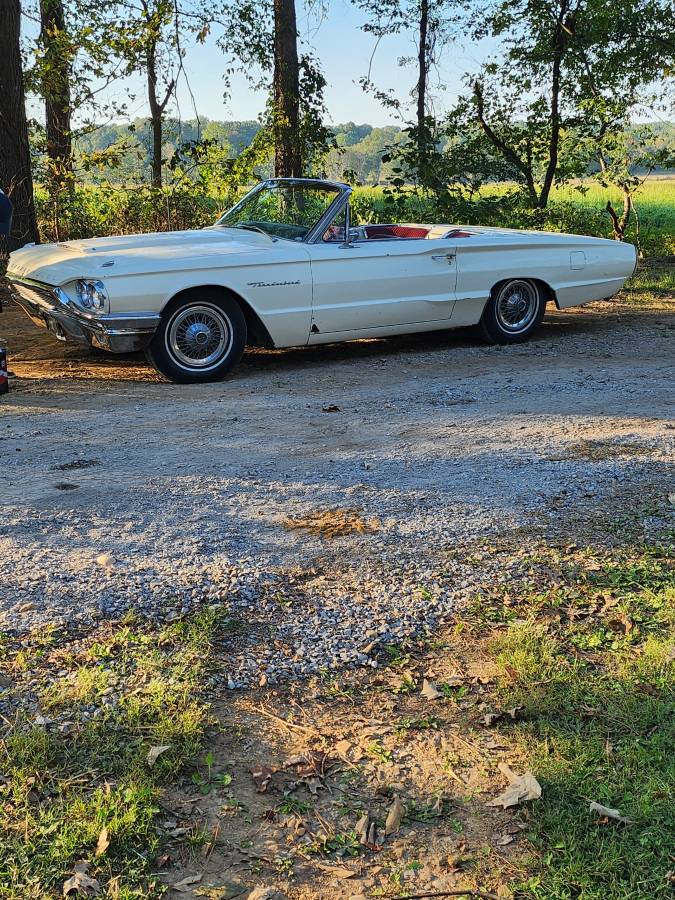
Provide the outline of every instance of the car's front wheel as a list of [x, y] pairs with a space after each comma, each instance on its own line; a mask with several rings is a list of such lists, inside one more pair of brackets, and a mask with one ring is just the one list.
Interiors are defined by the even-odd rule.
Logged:
[[535, 281], [524, 279], [513, 279], [496, 286], [485, 308], [480, 323], [481, 332], [486, 340], [491, 343], [508, 344], [524, 341], [537, 327], [543, 318], [545, 310], [546, 300], [540, 286]]
[[245, 348], [247, 332], [245, 318], [238, 303], [234, 298], [215, 292], [204, 290], [185, 295], [171, 302], [164, 311], [160, 324], [146, 352], [149, 361], [162, 374], [172, 381], [180, 383], [195, 383], [221, 380], [239, 361]]

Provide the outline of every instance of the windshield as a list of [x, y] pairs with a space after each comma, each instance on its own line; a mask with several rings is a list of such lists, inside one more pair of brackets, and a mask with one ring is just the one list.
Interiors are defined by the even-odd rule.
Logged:
[[242, 228], [261, 231], [271, 236], [294, 240], [303, 240], [338, 196], [339, 188], [330, 185], [272, 182], [268, 182], [253, 191], [218, 220], [216, 224], [221, 226]]

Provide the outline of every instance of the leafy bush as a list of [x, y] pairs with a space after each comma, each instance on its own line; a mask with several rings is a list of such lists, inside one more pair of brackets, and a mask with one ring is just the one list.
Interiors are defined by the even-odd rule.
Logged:
[[[557, 231], [611, 237], [611, 223], [604, 209], [609, 194], [593, 185], [580, 191], [573, 187], [558, 190], [545, 210], [531, 210], [512, 184], [494, 184], [471, 196], [458, 191], [446, 193], [441, 200], [412, 188], [393, 191], [380, 187], [356, 187], [352, 196], [353, 217], [356, 222], [380, 222], [403, 221], [461, 223], [475, 225]], [[36, 201], [41, 235], [45, 241], [64, 240], [106, 235], [200, 228], [212, 224], [229, 201], [221, 186], [187, 180], [161, 189], [147, 185], [119, 186], [109, 184], [77, 186], [70, 195], [64, 192], [55, 202], [41, 186], [36, 191]], [[639, 243], [644, 256], [675, 254], [675, 180], [655, 181], [645, 185], [637, 201], [640, 218]], [[637, 235], [634, 223], [629, 230], [629, 239], [635, 241]]]

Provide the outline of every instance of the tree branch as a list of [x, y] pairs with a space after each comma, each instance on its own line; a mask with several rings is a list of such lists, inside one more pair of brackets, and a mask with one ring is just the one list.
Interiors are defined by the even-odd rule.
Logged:
[[503, 156], [521, 172], [525, 178], [531, 198], [536, 204], [537, 194], [531, 169], [512, 148], [507, 145], [492, 128], [485, 118], [484, 99], [482, 88], [478, 80], [474, 80], [473, 91], [476, 113], [476, 119], [490, 142], [501, 152]]

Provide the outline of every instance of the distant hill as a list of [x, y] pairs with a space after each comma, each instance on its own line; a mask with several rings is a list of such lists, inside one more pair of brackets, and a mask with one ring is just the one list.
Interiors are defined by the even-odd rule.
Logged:
[[[377, 184], [387, 176], [381, 158], [385, 148], [401, 139], [401, 129], [397, 126], [376, 127], [349, 122], [332, 126], [340, 150], [329, 153], [325, 166], [327, 178], [341, 179], [345, 171], [349, 171], [362, 184]], [[132, 122], [107, 124], [77, 138], [76, 149], [84, 153], [103, 151], [117, 144], [126, 144], [130, 148], [115, 176], [121, 180], [138, 173], [139, 168], [149, 171], [149, 155], [151, 140], [148, 119], [138, 118]], [[215, 139], [235, 156], [251, 143], [261, 126], [257, 121], [218, 121], [205, 118], [182, 121], [167, 118], [164, 129], [164, 155], [169, 160], [180, 143], [201, 139]]]
[[[332, 127], [339, 150], [331, 151], [325, 163], [326, 177], [339, 180], [348, 172], [351, 180], [367, 185], [373, 185], [386, 181], [389, 172], [388, 165], [381, 162], [384, 149], [403, 139], [402, 129], [397, 126], [374, 127], [366, 123], [346, 122]], [[139, 170], [149, 173], [149, 153], [151, 142], [148, 119], [138, 118], [132, 122], [107, 124], [77, 138], [76, 147], [81, 152], [88, 153], [105, 150], [115, 145], [123, 144], [129, 147], [117, 169], [109, 175], [120, 181], [139, 177]], [[199, 121], [195, 119], [183, 121], [167, 117], [164, 130], [164, 153], [166, 159], [171, 159], [177, 146], [184, 142], [197, 140], [201, 138], [215, 139], [235, 157], [253, 140], [261, 126], [257, 121], [217, 121], [203, 117]], [[675, 123], [661, 122], [652, 124], [655, 135], [654, 143], [659, 146], [669, 146], [675, 149]]]

